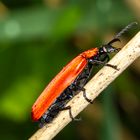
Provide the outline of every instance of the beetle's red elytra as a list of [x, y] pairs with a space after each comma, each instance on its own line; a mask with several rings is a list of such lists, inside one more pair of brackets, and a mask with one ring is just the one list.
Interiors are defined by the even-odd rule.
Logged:
[[79, 55], [71, 61], [68, 65], [63, 68], [49, 84], [42, 93], [34, 104], [32, 108], [32, 119], [35, 121], [37, 121], [44, 113], [49, 107], [63, 91], [71, 84], [82, 71], [85, 67], [87, 64], [87, 59], [97, 54], [98, 50], [97, 48], [93, 48], [93, 49], [86, 51]]

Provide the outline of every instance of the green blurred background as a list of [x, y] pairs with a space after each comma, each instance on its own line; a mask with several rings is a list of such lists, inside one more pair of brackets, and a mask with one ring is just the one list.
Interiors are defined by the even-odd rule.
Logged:
[[[79, 53], [87, 49], [98, 46], [111, 40], [115, 34], [127, 24], [133, 21], [140, 21], [140, 0], [80, 0], [2, 0], [0, 3], [0, 140], [27, 140], [38, 128], [37, 123], [32, 122], [30, 115], [32, 105], [41, 92], [48, 83], [61, 69], [68, 62]], [[140, 59], [136, 61], [120, 76], [95, 100], [94, 104], [87, 107], [80, 115], [82, 118], [82, 122], [72, 122], [59, 133], [55, 138], [57, 140], [71, 139], [86, 140], [136, 140], [140, 139]], [[139, 31], [139, 26], [137, 26], [123, 36], [121, 43], [115, 45], [121, 47]]]

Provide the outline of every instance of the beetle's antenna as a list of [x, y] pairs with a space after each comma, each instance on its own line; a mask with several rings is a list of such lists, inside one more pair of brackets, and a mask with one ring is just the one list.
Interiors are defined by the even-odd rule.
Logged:
[[123, 34], [129, 30], [129, 29], [138, 24], [137, 22], [133, 22], [129, 24], [125, 27], [118, 33], [116, 35], [114, 38], [115, 39], [116, 38], [120, 38], [118, 37], [122, 36], [122, 34]]
[[128, 30], [134, 26], [135, 26], [139, 23], [135, 22], [133, 22], [129, 24], [125, 27], [118, 33], [115, 35], [114, 39], [109, 42], [108, 45], [110, 45], [114, 43], [115, 42], [120, 41], [119, 37], [123, 36], [121, 35], [123, 34], [128, 31]]
[[119, 41], [120, 43], [120, 39], [118, 38], [114, 38], [114, 39], [110, 41], [107, 45], [111, 45], [115, 42]]

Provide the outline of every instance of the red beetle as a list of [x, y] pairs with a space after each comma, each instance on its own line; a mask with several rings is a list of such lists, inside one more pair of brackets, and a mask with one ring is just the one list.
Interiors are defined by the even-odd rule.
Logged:
[[120, 41], [119, 38], [121, 35], [131, 27], [137, 23], [133, 22], [127, 26], [116, 35], [112, 41], [105, 45], [103, 45], [99, 48], [93, 48], [84, 52], [80, 54], [76, 57], [64, 67], [48, 85], [38, 98], [34, 104], [32, 108], [32, 119], [35, 121], [40, 121], [40, 126], [44, 125], [45, 122], [48, 123], [52, 121], [54, 117], [56, 117], [58, 113], [62, 110], [70, 109], [69, 110], [70, 116], [73, 120], [74, 119], [71, 112], [71, 108], [70, 106], [66, 106], [67, 102], [71, 100], [72, 97], [76, 95], [79, 91], [83, 91], [83, 95], [88, 102], [92, 103], [92, 100], [91, 100], [86, 97], [86, 93], [84, 87], [84, 86], [87, 82], [92, 71], [94, 65], [98, 65], [100, 64], [111, 67], [117, 69], [116, 65], [112, 65], [105, 63], [109, 61], [109, 55], [107, 54], [118, 51], [118, 49], [113, 47], [112, 44], [117, 41]]

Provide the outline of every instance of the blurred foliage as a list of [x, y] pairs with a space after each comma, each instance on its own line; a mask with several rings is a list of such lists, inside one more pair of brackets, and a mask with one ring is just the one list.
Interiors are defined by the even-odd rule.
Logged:
[[[37, 124], [32, 122], [30, 117], [31, 107], [33, 103], [47, 84], [61, 69], [69, 61], [75, 56], [82, 51], [109, 41], [115, 34], [119, 30], [132, 21], [139, 21], [140, 11], [140, 3], [135, 0], [116, 1], [112, 0], [87, 0], [89, 1], [81, 0], [66, 0], [68, 1], [60, 0], [10, 0], [2, 0], [0, 3], [0, 82], [0, 102], [1, 106], [0, 117], [1, 129], [0, 139], [7, 140], [22, 140], [27, 139], [38, 129]], [[139, 86], [140, 80], [140, 60], [138, 60], [113, 83], [103, 93], [99, 98], [82, 113], [83, 121], [81, 122], [73, 122], [66, 127], [55, 139], [73, 139], [88, 140], [92, 139], [99, 140], [135, 140], [140, 139], [139, 126], [140, 110], [140, 90]], [[126, 42], [137, 32], [139, 28], [137, 30], [133, 30], [128, 33], [123, 40], [121, 45]]]

